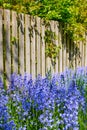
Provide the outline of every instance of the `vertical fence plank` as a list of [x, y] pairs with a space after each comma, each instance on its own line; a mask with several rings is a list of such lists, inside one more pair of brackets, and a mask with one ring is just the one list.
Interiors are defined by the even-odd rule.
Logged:
[[3, 35], [2, 28], [2, 17], [3, 13], [1, 8], [0, 11], [0, 75], [4, 74], [3, 73], [3, 40], [2, 33]]
[[19, 21], [19, 69], [21, 74], [24, 74], [24, 14], [20, 14], [18, 15]]
[[[51, 58], [50, 57], [46, 55], [46, 73], [51, 69], [52, 69], [51, 66]], [[51, 31], [50, 28], [50, 22], [49, 20], [45, 28], [45, 33], [47, 31]], [[48, 43], [45, 41], [46, 47]], [[45, 34], [45, 36], [46, 36], [46, 35]], [[51, 70], [51, 71], [52, 71], [52, 70]]]
[[26, 63], [26, 72], [30, 74], [30, 15], [25, 15], [25, 49]]
[[63, 45], [62, 46], [63, 50], [62, 52], [63, 58], [62, 56], [63, 64], [62, 62], [63, 66], [63, 70], [62, 70], [63, 72], [66, 68], [66, 36], [64, 32], [64, 30], [62, 36], [63, 34], [62, 39], [63, 44], [62, 42]]
[[60, 23], [59, 27], [60, 25], [59, 30], [59, 44], [61, 44], [61, 48], [59, 54], [59, 71], [62, 72], [62, 65], [63, 67], [62, 60], [62, 25]]
[[[51, 61], [50, 57], [46, 56], [46, 73], [51, 69], [52, 69], [51, 66]], [[46, 42], [46, 44], [47, 44], [47, 43]], [[52, 71], [52, 70], [51, 70], [51, 71]]]
[[82, 67], [82, 63], [83, 54], [82, 50], [83, 52], [82, 45], [82, 41], [80, 42], [80, 46], [81, 58], [81, 65]]
[[74, 53], [74, 69], [75, 69], [77, 65], [76, 58], [76, 43], [74, 41], [74, 51], [73, 49]]
[[79, 67], [81, 67], [81, 54], [80, 45], [80, 41], [79, 43]]
[[67, 50], [66, 59], [67, 59], [66, 64], [67, 69], [69, 66], [69, 40], [68, 36], [65, 38], [67, 38], [66, 42], [67, 40], [66, 47], [66, 52]]
[[[81, 66], [85, 66], [85, 50], [86, 52], [85, 47], [85, 41], [83, 41], [83, 65]], [[85, 32], [84, 34], [84, 40], [85, 38]]]
[[71, 69], [72, 65], [72, 44], [73, 44], [70, 39], [69, 43], [70, 41], [69, 46], [69, 66]]
[[81, 67], [81, 56], [80, 47], [80, 43], [79, 41], [78, 49], [79, 53], [78, 51], [78, 66]]
[[[55, 34], [56, 32], [56, 38], [55, 43], [58, 48], [59, 41], [58, 40], [58, 30], [59, 24], [60, 23], [56, 22], [54, 24]], [[55, 71], [57, 74], [58, 72], [58, 55], [56, 58]]]
[[[50, 25], [51, 31], [53, 34], [53, 39], [52, 40], [55, 45], [55, 35], [54, 37], [55, 33], [54, 26], [54, 21], [52, 21], [54, 20], [50, 21]], [[53, 63], [51, 61], [51, 68], [53, 74], [55, 70], [55, 62], [54, 64], [55, 60]], [[54, 60], [53, 58], [52, 60]]]
[[66, 35], [64, 35], [64, 71], [66, 68]]
[[45, 39], [44, 41], [45, 33], [45, 27], [44, 22], [41, 18], [41, 39], [42, 37], [41, 46], [42, 47], [41, 50], [42, 48], [41, 60], [42, 63], [40, 64], [42, 65], [41, 68], [42, 71], [41, 71], [43, 78], [45, 75], [45, 61], [46, 63], [45, 58]]
[[84, 66], [84, 46], [82, 41], [82, 66]]
[[[75, 43], [73, 43], [73, 67], [75, 71], [75, 63], [76, 65], [75, 61], [76, 63], [75, 58]], [[72, 40], [72, 42], [73, 42], [73, 41]]]
[[35, 55], [35, 17], [31, 16], [31, 67], [32, 77], [35, 78], [36, 74], [36, 72], [35, 67], [36, 69], [35, 64], [36, 60]]
[[76, 69], [79, 65], [79, 46], [77, 42], [76, 45], [77, 43], [76, 48]]
[[86, 44], [84, 44], [84, 67], [86, 63], [85, 56], [86, 58]]
[[10, 11], [8, 10], [4, 10], [4, 38], [5, 52], [5, 69], [7, 77], [8, 81], [9, 80], [11, 72], [11, 52], [10, 39]]
[[18, 41], [17, 28], [17, 13], [14, 11], [12, 11], [12, 35], [11, 39], [12, 47], [12, 56], [13, 54], [12, 58], [14, 59], [12, 59], [13, 67], [13, 72], [18, 73]]
[[75, 59], [74, 48], [75, 44], [71, 39], [71, 60], [70, 67], [74, 69], [75, 71]]
[[81, 47], [81, 43], [80, 41], [79, 45], [80, 57], [81, 57], [80, 60], [79, 66], [81, 66], [82, 58]]
[[87, 57], [87, 34], [85, 34], [85, 41], [86, 39], [85, 43], [86, 41], [85, 49], [86, 47], [85, 54], [85, 58], [84, 56], [85, 62], [85, 66], [87, 66], [87, 59], [86, 61]]
[[41, 53], [40, 55], [41, 49], [40, 44], [41, 46], [40, 41], [41, 37], [40, 32], [40, 18], [38, 17], [36, 17], [36, 38], [37, 50], [36, 48], [37, 52], [37, 58], [36, 56], [37, 62], [36, 60], [37, 64], [37, 74], [40, 74], [41, 72]]
[[61, 42], [62, 50], [61, 54], [62, 60], [62, 71], [60, 72], [64, 71], [64, 59], [65, 61], [64, 56], [64, 29], [63, 31], [64, 25], [62, 25], [61, 27], [60, 25], [61, 37]]

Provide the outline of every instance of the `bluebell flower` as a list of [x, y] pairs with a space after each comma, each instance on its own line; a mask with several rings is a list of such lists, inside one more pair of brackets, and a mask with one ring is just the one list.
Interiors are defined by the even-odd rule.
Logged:
[[48, 73], [44, 78], [40, 75], [38, 75], [34, 81], [32, 78], [32, 76], [25, 73], [23, 77], [23, 75], [13, 74], [11, 76], [10, 82], [8, 90], [4, 90], [3, 83], [0, 78], [0, 128], [2, 128], [8, 130], [16, 130], [16, 129], [20, 130], [33, 129], [37, 128], [39, 130], [55, 129], [62, 130], [68, 130], [70, 129], [75, 130], [79, 130], [79, 122], [78, 118], [79, 114], [79, 107], [86, 115], [87, 109], [87, 96], [86, 98], [87, 91], [86, 93], [87, 85], [87, 68], [79, 68], [74, 71], [70, 69], [66, 69], [66, 71], [61, 73], [62, 74], [57, 74], [51, 75], [51, 73]]

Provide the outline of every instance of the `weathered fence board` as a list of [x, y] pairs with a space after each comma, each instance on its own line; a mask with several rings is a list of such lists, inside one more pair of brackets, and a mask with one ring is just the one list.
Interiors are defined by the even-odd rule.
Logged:
[[36, 69], [35, 71], [36, 67], [35, 68], [36, 60], [35, 56], [36, 58], [35, 53], [35, 19], [32, 15], [31, 17], [31, 69], [32, 77], [35, 78], [36, 74]]
[[86, 43], [85, 47], [86, 45], [86, 49], [85, 52], [86, 50], [85, 55], [85, 66], [87, 66], [87, 59], [86, 61], [87, 57], [87, 35], [85, 33], [85, 39], [86, 39], [85, 43], [86, 41], [85, 45]]
[[2, 17], [3, 13], [1, 9], [0, 10], [0, 74], [3, 74], [3, 37], [2, 26], [3, 28], [2, 23]]
[[[83, 45], [83, 51], [82, 58], [83, 56], [82, 61], [82, 66], [86, 65], [85, 64], [85, 57], [84, 59], [85, 55], [85, 44], [84, 41], [82, 47]], [[84, 37], [85, 39], [85, 34]]]
[[11, 71], [11, 48], [10, 44], [11, 46], [10, 37], [10, 11], [8, 10], [4, 10], [4, 38], [5, 52], [5, 71], [7, 79], [11, 78], [10, 77]]
[[74, 49], [75, 51], [75, 46], [72, 40], [71, 41], [71, 62], [70, 67], [75, 69], [75, 61], [74, 58], [75, 60], [75, 56]]
[[[51, 72], [52, 70], [51, 58], [49, 56], [48, 58], [46, 54], [46, 74], [51, 68]], [[51, 27], [50, 22], [49, 20], [48, 25], [46, 25], [45, 30], [46, 32], [47, 30], [50, 31], [51, 29], [50, 25]], [[48, 43], [45, 41], [46, 47]]]
[[69, 67], [69, 50], [70, 52], [69, 47], [69, 39], [67, 35], [66, 39], [67, 37], [66, 44], [66, 52], [67, 50], [66, 56], [66, 60], [67, 58], [66, 63], [66, 67]]
[[19, 14], [18, 16], [19, 20], [19, 28], [18, 26], [19, 30], [19, 72], [22, 74], [24, 74], [24, 64], [25, 66], [24, 57], [24, 15], [23, 14]]
[[30, 74], [30, 41], [31, 43], [30, 38], [30, 15], [25, 15], [25, 52], [26, 66], [26, 72]]
[[64, 37], [63, 44], [63, 72], [66, 68], [66, 52], [67, 54], [66, 49], [66, 35], [64, 35], [63, 39]]
[[[56, 36], [56, 38], [55, 43], [58, 48], [58, 31], [59, 23], [58, 22], [54, 22], [54, 28]], [[58, 73], [58, 65], [59, 67], [58, 62], [58, 56], [57, 54], [55, 67], [55, 72]]]
[[82, 57], [83, 59], [82, 54], [83, 53], [82, 50], [83, 52], [82, 45], [82, 40], [80, 43], [80, 48], [81, 60], [81, 67], [82, 65]]
[[40, 31], [40, 18], [36, 17], [36, 42], [37, 46], [35, 47], [37, 47], [36, 51], [37, 49], [36, 53], [37, 51], [36, 58], [37, 59], [36, 62], [37, 67], [36, 71], [37, 69], [37, 74], [40, 74], [41, 72], [41, 65], [40, 67], [41, 63], [41, 52], [40, 54], [41, 50], [41, 46], [40, 48], [41, 43], [40, 42], [41, 38]]
[[63, 67], [63, 63], [61, 62], [63, 62], [62, 57], [62, 48], [63, 50], [62, 45], [62, 25], [60, 23], [59, 27], [60, 25], [59, 30], [59, 40], [58, 38], [59, 42], [60, 46], [61, 44], [61, 48], [59, 54], [59, 72], [62, 72]]
[[[0, 74], [4, 72], [7, 76], [7, 80], [8, 79], [10, 78], [10, 74], [13, 72], [24, 74], [24, 72], [31, 74], [34, 79], [39, 73], [43, 76], [51, 69], [51, 73], [60, 72], [64, 71], [67, 67], [70, 67], [74, 69], [78, 66], [87, 66], [87, 36], [85, 33], [85, 37], [86, 41], [83, 45], [84, 42], [81, 41], [78, 46], [71, 41], [68, 35], [64, 35], [64, 32], [62, 24], [56, 21], [46, 21], [43, 19], [25, 14], [17, 14], [17, 12], [3, 9], [0, 9]], [[53, 38], [52, 41], [57, 46], [61, 45], [61, 48], [56, 59], [56, 61], [54, 65], [50, 57], [46, 56], [46, 51], [47, 41], [45, 40], [46, 36], [46, 32], [48, 29], [48, 32], [53, 32], [57, 38]]]
[[17, 23], [17, 13], [13, 11], [12, 12], [12, 34], [11, 38], [12, 50], [12, 62], [13, 66], [12, 64], [13, 69], [12, 67], [13, 71], [13, 72], [18, 73], [18, 39], [17, 26], [18, 28]]
[[42, 76], [45, 76], [46, 69], [45, 66], [46, 68], [45, 62], [46, 64], [45, 51], [45, 43], [44, 39], [45, 35], [45, 27], [44, 22], [45, 21], [41, 20], [41, 26], [42, 24], [41, 29], [41, 48], [42, 46], [41, 50], [42, 54], [41, 52], [41, 63], [42, 61], [41, 66], [42, 66], [41, 69], [42, 71], [41, 72]]
[[[55, 35], [54, 26], [54, 21], [50, 21], [50, 27], [53, 34], [53, 35]], [[52, 73], [54, 73], [55, 69], [55, 64], [54, 62], [53, 64], [51, 60], [51, 69]], [[54, 36], [53, 41], [54, 45], [55, 43], [55, 36]]]

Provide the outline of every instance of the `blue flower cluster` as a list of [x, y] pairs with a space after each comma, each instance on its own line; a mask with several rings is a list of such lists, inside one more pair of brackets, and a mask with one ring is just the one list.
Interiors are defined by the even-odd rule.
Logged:
[[10, 116], [8, 112], [8, 105], [7, 107], [8, 100], [8, 96], [5, 90], [4, 89], [3, 83], [2, 82], [0, 78], [0, 130], [15, 130], [15, 126], [14, 121], [10, 119]]
[[[2, 81], [0, 79], [0, 129], [3, 130], [84, 130], [82, 129], [87, 130], [87, 78], [87, 68], [77, 68], [75, 71], [68, 69], [64, 72], [60, 74], [56, 74], [52, 75], [48, 73], [43, 79], [41, 75], [38, 75], [36, 79], [34, 80], [33, 80], [31, 75], [25, 74], [24, 76], [16, 74], [12, 74], [11, 77], [8, 90], [4, 90]], [[82, 117], [83, 114], [83, 119]]]

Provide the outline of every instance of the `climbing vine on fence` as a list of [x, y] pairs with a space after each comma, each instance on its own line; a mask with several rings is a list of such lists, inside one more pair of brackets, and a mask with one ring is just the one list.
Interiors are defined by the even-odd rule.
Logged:
[[52, 31], [47, 29], [45, 32], [45, 37], [44, 37], [46, 45], [46, 51], [45, 49], [46, 55], [46, 56], [50, 57], [53, 64], [54, 63], [55, 65], [56, 61], [56, 57], [57, 57], [59, 52], [61, 48], [61, 47], [59, 44], [58, 47], [55, 43], [55, 41], [57, 37], [54, 31], [53, 33]]

